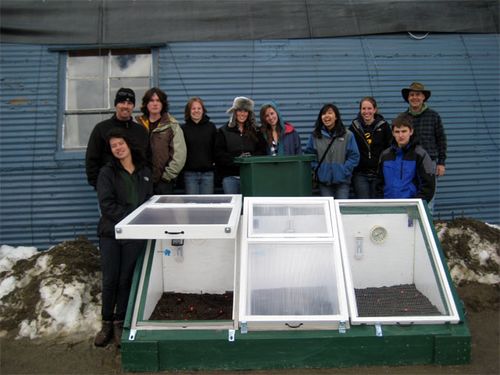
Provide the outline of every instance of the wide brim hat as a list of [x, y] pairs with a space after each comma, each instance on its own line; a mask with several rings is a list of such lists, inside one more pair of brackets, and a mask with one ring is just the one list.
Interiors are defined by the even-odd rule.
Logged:
[[236, 97], [233, 102], [233, 106], [226, 111], [228, 113], [232, 113], [237, 110], [244, 110], [249, 112], [253, 112], [254, 110], [254, 101], [246, 97]]
[[421, 83], [417, 82], [413, 82], [408, 88], [404, 88], [401, 90], [402, 96], [406, 102], [408, 102], [408, 98], [410, 91], [414, 91], [421, 92], [423, 93], [425, 97], [424, 102], [428, 100], [429, 99], [431, 95], [431, 91], [425, 89], [424, 85]]

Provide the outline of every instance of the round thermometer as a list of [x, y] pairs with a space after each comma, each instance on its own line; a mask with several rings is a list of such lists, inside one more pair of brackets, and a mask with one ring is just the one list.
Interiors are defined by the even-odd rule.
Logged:
[[376, 244], [380, 244], [384, 242], [386, 239], [388, 234], [387, 229], [381, 226], [375, 226], [371, 229], [370, 234], [370, 238], [372, 242]]

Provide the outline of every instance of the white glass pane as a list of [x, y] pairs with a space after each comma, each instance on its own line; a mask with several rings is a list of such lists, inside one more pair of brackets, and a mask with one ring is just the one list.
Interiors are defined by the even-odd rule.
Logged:
[[67, 150], [71, 149], [86, 148], [90, 134], [97, 123], [102, 121], [105, 119], [110, 117], [109, 114], [79, 114], [77, 115], [66, 115], [64, 125], [64, 141], [63, 148]]
[[338, 297], [332, 244], [324, 243], [272, 243], [250, 243], [248, 251], [248, 268], [247, 315], [335, 315], [339, 313]]
[[151, 63], [152, 59], [150, 54], [131, 54], [129, 55], [113, 55], [110, 57], [111, 61], [110, 62], [111, 68], [110, 77], [146, 77], [151, 75]]
[[106, 66], [107, 56], [74, 56], [76, 57], [69, 56], [67, 62], [67, 78], [79, 78], [100, 79], [104, 79], [106, 76]]
[[95, 80], [71, 79], [67, 83], [67, 110], [99, 109], [108, 109], [109, 107], [107, 91], [107, 81], [102, 79]]
[[148, 207], [135, 217], [129, 224], [132, 225], [147, 224], [151, 225], [158, 224], [166, 224], [164, 225], [177, 224], [185, 225], [194, 224], [198, 225], [221, 224], [227, 224], [231, 214], [232, 208], [210, 208], [184, 207], [180, 208], [164, 207]]
[[326, 214], [324, 204], [309, 204], [284, 204], [280, 205], [266, 204], [255, 204], [253, 207], [253, 220], [251, 224], [254, 234], [259, 234], [314, 233], [328, 233], [327, 221], [329, 223]]
[[233, 198], [229, 196], [171, 196], [163, 196], [158, 199], [155, 203], [189, 203], [206, 204], [221, 203], [225, 203], [230, 204]]

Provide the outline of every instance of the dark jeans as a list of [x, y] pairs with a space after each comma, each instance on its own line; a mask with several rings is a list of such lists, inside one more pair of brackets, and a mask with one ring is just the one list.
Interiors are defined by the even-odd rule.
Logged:
[[377, 177], [375, 174], [363, 173], [357, 173], [352, 177], [352, 181], [355, 193], [355, 197], [358, 199], [376, 199], [376, 193]]
[[102, 283], [102, 321], [123, 320], [125, 317], [134, 269], [137, 260], [139, 256], [145, 248], [146, 241], [142, 240], [117, 240], [113, 238], [105, 237], [100, 237], [99, 242], [101, 257]]

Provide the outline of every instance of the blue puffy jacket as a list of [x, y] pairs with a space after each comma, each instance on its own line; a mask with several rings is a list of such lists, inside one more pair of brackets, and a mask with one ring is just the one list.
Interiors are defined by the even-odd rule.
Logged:
[[400, 149], [395, 142], [381, 154], [379, 166], [377, 190], [380, 197], [387, 198], [420, 198], [429, 202], [433, 198], [435, 190], [435, 167], [430, 157], [423, 147], [415, 143], [412, 139], [409, 144]]

